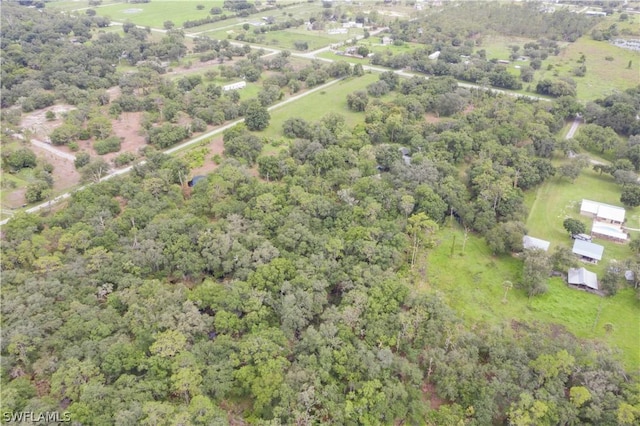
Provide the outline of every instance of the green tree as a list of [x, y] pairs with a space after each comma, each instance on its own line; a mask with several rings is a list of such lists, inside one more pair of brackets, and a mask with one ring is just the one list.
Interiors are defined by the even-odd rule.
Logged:
[[110, 168], [109, 164], [105, 160], [101, 158], [97, 158], [92, 160], [84, 166], [79, 170], [84, 181], [99, 182], [109, 172]]
[[25, 194], [25, 198], [28, 203], [33, 203], [41, 201], [47, 198], [51, 194], [51, 189], [47, 182], [43, 180], [37, 180], [32, 182], [27, 185]]
[[270, 119], [270, 115], [266, 107], [262, 106], [258, 101], [252, 101], [248, 106], [245, 115], [245, 123], [247, 128], [251, 131], [258, 131], [266, 129], [268, 127]]
[[432, 243], [431, 238], [432, 234], [438, 230], [438, 225], [423, 212], [415, 214], [408, 218], [406, 229], [412, 240], [411, 265], [413, 267], [417, 259], [418, 249], [421, 247], [431, 247]]
[[640, 205], [640, 186], [636, 185], [625, 185], [622, 189], [620, 200], [623, 204], [629, 207], [636, 207]]
[[545, 293], [548, 289], [547, 282], [551, 273], [552, 267], [549, 257], [545, 251], [538, 249], [532, 249], [524, 251], [524, 261], [522, 277], [522, 286], [530, 297], [533, 296]]
[[572, 218], [566, 218], [563, 222], [563, 226], [567, 232], [571, 235], [582, 234], [586, 232], [586, 227], [584, 223], [579, 220]]

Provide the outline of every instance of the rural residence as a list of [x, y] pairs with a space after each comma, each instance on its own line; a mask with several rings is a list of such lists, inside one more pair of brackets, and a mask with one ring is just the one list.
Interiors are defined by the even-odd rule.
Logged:
[[586, 241], [575, 239], [573, 247], [572, 252], [576, 255], [583, 261], [596, 264], [602, 257], [604, 250], [603, 246]]

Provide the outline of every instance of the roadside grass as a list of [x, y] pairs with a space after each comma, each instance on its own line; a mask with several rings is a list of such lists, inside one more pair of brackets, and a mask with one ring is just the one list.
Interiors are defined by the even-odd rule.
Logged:
[[282, 125], [287, 118], [298, 117], [313, 122], [319, 121], [327, 112], [331, 111], [344, 116], [348, 126], [352, 126], [363, 120], [363, 113], [355, 112], [348, 109], [346, 95], [357, 90], [364, 90], [367, 85], [377, 81], [379, 77], [376, 73], [366, 73], [360, 77], [351, 77], [334, 84], [321, 91], [316, 92], [294, 102], [290, 103], [271, 111], [271, 118], [269, 127], [258, 134], [268, 138], [279, 138], [282, 134]]
[[[508, 326], [513, 321], [534, 323], [557, 324], [579, 337], [603, 341], [622, 350], [621, 359], [628, 370], [637, 370], [640, 364], [638, 316], [640, 312], [640, 302], [636, 299], [634, 291], [628, 287], [609, 299], [570, 288], [559, 278], [550, 278], [548, 293], [530, 299], [523, 290], [518, 287], [522, 272], [522, 260], [509, 256], [494, 257], [491, 253], [483, 239], [476, 235], [470, 234], [462, 252], [464, 233], [459, 226], [446, 224], [437, 234], [437, 246], [425, 256], [424, 263], [416, 265], [417, 271], [424, 267], [427, 278], [416, 285], [418, 290], [441, 294], [447, 302], [469, 326], [474, 327], [497, 324]], [[505, 304], [505, 281], [513, 282], [513, 288], [507, 292]], [[605, 324], [611, 324], [612, 329], [609, 334], [605, 329]]]

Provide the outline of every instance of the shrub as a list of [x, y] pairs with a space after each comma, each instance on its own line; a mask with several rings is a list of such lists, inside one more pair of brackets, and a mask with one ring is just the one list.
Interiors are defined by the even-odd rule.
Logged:
[[125, 165], [129, 164], [135, 160], [136, 159], [136, 155], [130, 152], [124, 152], [120, 154], [114, 159], [114, 163], [117, 167], [121, 167]]
[[76, 169], [79, 169], [89, 163], [91, 158], [88, 152], [82, 151], [77, 154], [74, 161], [74, 165]]
[[94, 142], [94, 148], [97, 154], [102, 155], [113, 152], [118, 152], [121, 147], [121, 143], [120, 138], [116, 136], [113, 136], [106, 139], [99, 141]]

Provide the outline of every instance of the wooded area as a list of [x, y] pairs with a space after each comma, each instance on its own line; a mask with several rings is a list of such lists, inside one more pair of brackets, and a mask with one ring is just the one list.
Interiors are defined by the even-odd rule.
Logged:
[[[68, 145], [86, 140], [105, 153], [121, 149], [111, 123], [125, 111], [143, 112], [142, 129], [148, 143], [129, 174], [99, 182], [112, 164], [79, 151], [75, 164], [89, 185], [40, 215], [18, 212], [2, 228], [2, 361], [1, 412], [69, 412], [73, 424], [262, 424], [570, 425], [633, 425], [640, 421], [640, 386], [637, 369], [624, 368], [620, 352], [601, 341], [579, 339], [552, 323], [468, 323], [451, 309], [438, 291], [418, 291], [415, 282], [429, 282], [429, 254], [439, 244], [438, 229], [453, 226], [483, 237], [496, 258], [523, 252], [527, 192], [557, 176], [573, 181], [590, 163], [585, 153], [593, 152], [615, 160], [598, 169], [617, 180], [627, 206], [640, 205], [629, 188], [637, 188], [640, 168], [640, 86], [581, 105], [570, 92], [549, 102], [460, 86], [449, 71], [432, 78], [402, 78], [392, 71], [380, 72], [378, 81], [338, 99], [363, 118], [353, 126], [332, 110], [312, 122], [292, 115], [283, 124], [278, 144], [259, 133], [270, 125], [269, 107], [286, 95], [338, 78], [359, 79], [365, 70], [344, 61], [291, 66], [291, 53], [283, 51], [266, 58], [252, 48], [198, 36], [192, 49], [219, 61], [217, 69], [167, 79], [162, 63], [188, 54], [182, 29], [168, 29], [158, 42], [150, 41], [148, 32], [131, 24], [119, 32], [91, 34], [106, 18], [72, 17], [3, 4], [2, 41], [3, 127], [11, 105], [25, 112], [62, 100], [77, 107], [51, 135], [52, 145]], [[199, 131], [241, 117], [246, 121], [224, 131], [224, 156], [212, 173], [188, 187], [193, 171], [187, 160], [160, 152]], [[522, 280], [499, 287], [533, 296], [544, 293], [551, 270], [564, 272], [577, 261], [559, 249], [553, 253], [528, 252], [522, 256]], [[589, 20], [561, 14], [546, 22], [533, 13], [526, 37], [541, 38], [530, 52], [554, 49], [553, 39], [570, 41], [587, 32]], [[455, 19], [442, 13], [440, 31], [467, 39], [471, 20], [495, 9], [473, 3]], [[47, 169], [27, 147], [2, 154], [4, 171], [40, 167], [41, 191], [48, 191]], [[255, 99], [244, 99], [212, 82], [218, 74], [263, 83]], [[498, 9], [505, 14], [484, 17], [509, 34], [525, 29], [515, 5]], [[566, 121], [581, 113], [587, 122], [573, 140], [558, 137]], [[640, 276], [639, 244], [635, 240], [622, 264]], [[506, 73], [493, 63], [483, 71], [495, 86], [508, 87]], [[620, 267], [608, 276], [607, 294], [629, 285]], [[393, 34], [412, 34], [422, 22], [398, 22]], [[117, 84], [121, 94], [112, 99], [105, 90]], [[431, 50], [415, 53], [415, 68]], [[459, 292], [469, 291], [473, 283], [461, 283]], [[436, 43], [423, 33], [423, 44]], [[127, 61], [126, 74], [116, 68]]]

